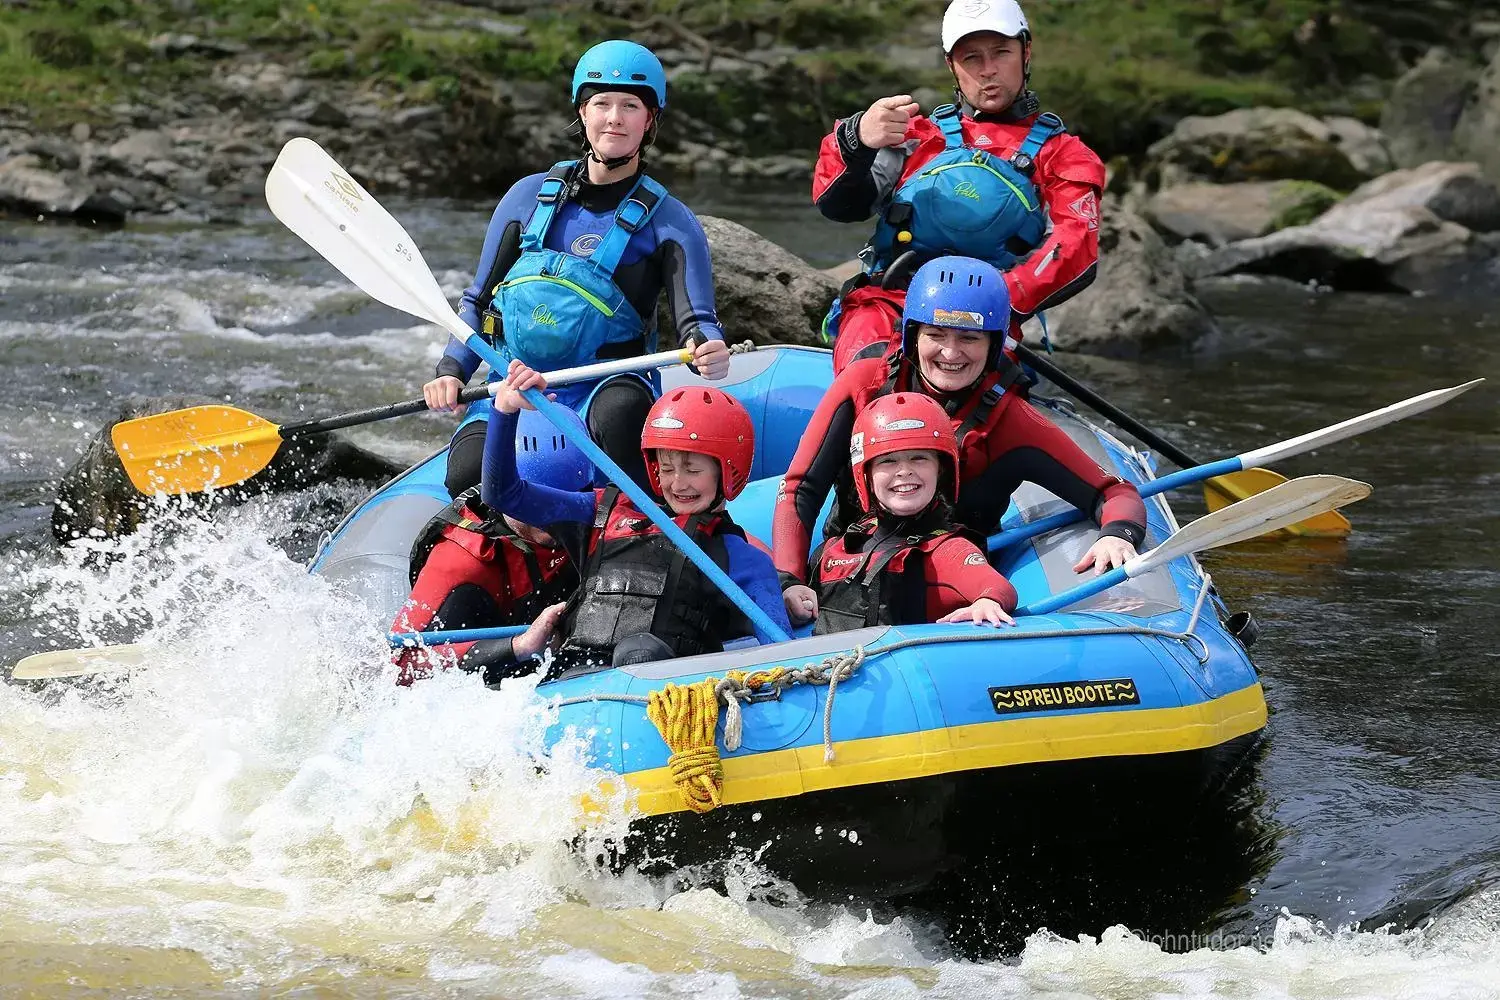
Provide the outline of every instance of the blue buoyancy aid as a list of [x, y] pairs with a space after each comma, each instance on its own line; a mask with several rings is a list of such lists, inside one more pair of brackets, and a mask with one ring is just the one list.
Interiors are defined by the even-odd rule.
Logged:
[[1062, 120], [1052, 113], [1040, 114], [1016, 152], [1008, 160], [964, 143], [959, 109], [951, 103], [935, 109], [930, 118], [944, 135], [945, 149], [898, 187], [879, 220], [866, 257], [867, 270], [877, 274], [910, 249], [925, 257], [949, 254], [979, 258], [1003, 270], [1043, 241], [1048, 221], [1038, 188], [1031, 179], [1038, 153], [1048, 140], [1066, 130]]
[[521, 237], [521, 255], [493, 291], [491, 310], [502, 318], [500, 334], [502, 353], [542, 372], [591, 363], [605, 345], [641, 340], [647, 353], [655, 351], [655, 334], [617, 285], [613, 277], [632, 235], [644, 227], [667, 196], [665, 188], [643, 174], [615, 212], [612, 223], [588, 257], [546, 248], [545, 239], [563, 200], [571, 174], [579, 165], [575, 160], [556, 163], [538, 189], [536, 207]]

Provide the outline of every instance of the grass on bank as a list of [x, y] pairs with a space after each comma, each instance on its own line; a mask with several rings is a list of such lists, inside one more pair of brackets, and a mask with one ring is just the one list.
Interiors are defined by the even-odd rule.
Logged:
[[[49, 125], [98, 116], [96, 110], [141, 93], [168, 94], [216, 72], [216, 57], [191, 50], [169, 58], [150, 49], [151, 39], [168, 32], [246, 47], [260, 60], [285, 62], [294, 74], [347, 80], [413, 100], [446, 102], [495, 92], [507, 82], [544, 81], [562, 94], [579, 51], [599, 38], [626, 35], [693, 54], [711, 64], [777, 50], [797, 50], [768, 73], [684, 71], [673, 78], [673, 105], [751, 152], [807, 151], [835, 117], [865, 106], [876, 96], [925, 86], [944, 91], [950, 82], [936, 48], [944, 0], [545, 0], [489, 6], [433, 0], [19, 0], [9, 0], [0, 19], [0, 104]], [[1290, 104], [1375, 117], [1380, 84], [1429, 43], [1446, 40], [1483, 0], [1426, 0], [1414, 6], [1371, 0], [1030, 0], [1025, 4], [1036, 36], [1035, 84], [1046, 104], [1105, 154], [1140, 151], [1184, 114], [1213, 113], [1254, 104]]]

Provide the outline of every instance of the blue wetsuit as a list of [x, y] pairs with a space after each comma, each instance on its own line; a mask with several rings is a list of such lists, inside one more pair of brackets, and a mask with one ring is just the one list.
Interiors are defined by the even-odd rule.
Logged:
[[[650, 328], [655, 325], [657, 303], [663, 290], [682, 345], [700, 335], [711, 339], [724, 340], [715, 309], [711, 263], [707, 239], [695, 215], [670, 193], [658, 206], [650, 221], [631, 237], [615, 275], [615, 282]], [[537, 191], [547, 175], [539, 172], [517, 181], [501, 200], [491, 218], [473, 283], [462, 295], [459, 315], [473, 330], [479, 330], [481, 313], [487, 308], [495, 288], [520, 256], [520, 236], [537, 205]], [[587, 257], [613, 222], [614, 212], [636, 182], [634, 177], [603, 185], [575, 181], [544, 240], [547, 248]], [[436, 373], [468, 380], [479, 367], [480, 358], [457, 338], [451, 338]], [[601, 358], [623, 357], [642, 352], [643, 342], [632, 351], [618, 351], [623, 345], [610, 345]]]
[[[559, 490], [521, 479], [516, 473], [515, 436], [516, 416], [496, 412], [491, 419], [486, 440], [482, 496], [485, 505], [525, 523], [542, 527], [565, 547], [576, 566], [587, 566], [599, 497], [597, 492], [575, 492]], [[781, 593], [780, 582], [770, 558], [738, 534], [726, 533], [715, 536], [722, 541], [726, 558], [725, 571], [774, 622], [790, 634], [790, 626]], [[750, 626], [762, 645], [778, 639]], [[711, 637], [721, 642], [738, 636], [722, 635]], [[672, 544], [661, 537], [659, 544], [670, 550]], [[582, 587], [587, 590], [590, 581], [585, 580]]]
[[[630, 237], [613, 280], [648, 326], [641, 340], [607, 345], [597, 356], [602, 359], [642, 355], [655, 328], [657, 305], [665, 289], [668, 309], [684, 345], [698, 336], [724, 340], [714, 305], [714, 290], [708, 244], [700, 224], [690, 210], [669, 194], [660, 202], [648, 223]], [[505, 195], [492, 215], [473, 283], [463, 294], [458, 315], [477, 332], [495, 289], [521, 256], [521, 236], [537, 205], [537, 192], [547, 174], [537, 173], [518, 181]], [[586, 404], [590, 435], [635, 481], [647, 485], [639, 450], [639, 433], [654, 397], [653, 384], [629, 375], [606, 381]], [[635, 186], [637, 176], [602, 185], [589, 184], [581, 170], [560, 205], [544, 242], [547, 249], [590, 254], [613, 221], [615, 211]], [[468, 419], [455, 436], [449, 458], [447, 485], [451, 496], [479, 483], [484, 420], [490, 409], [484, 401], [471, 407]], [[451, 338], [435, 373], [469, 381], [482, 359], [457, 338]], [[560, 395], [558, 401], [579, 409], [588, 386]]]

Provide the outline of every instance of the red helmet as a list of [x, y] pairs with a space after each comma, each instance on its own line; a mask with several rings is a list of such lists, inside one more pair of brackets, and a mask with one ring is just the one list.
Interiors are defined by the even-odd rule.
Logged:
[[878, 397], [859, 414], [853, 426], [850, 444], [850, 457], [855, 483], [862, 509], [868, 512], [872, 507], [866, 466], [879, 456], [906, 450], [935, 450], [947, 464], [950, 503], [956, 497], [958, 486], [958, 445], [951, 421], [941, 405], [930, 396], [915, 392], [899, 392]]
[[749, 413], [738, 400], [719, 389], [704, 386], [671, 389], [657, 400], [648, 414], [642, 436], [642, 448], [651, 484], [659, 491], [659, 466], [655, 450], [662, 448], [704, 454], [719, 460], [721, 474], [721, 490], [726, 500], [735, 498], [747, 484], [754, 455], [754, 427]]

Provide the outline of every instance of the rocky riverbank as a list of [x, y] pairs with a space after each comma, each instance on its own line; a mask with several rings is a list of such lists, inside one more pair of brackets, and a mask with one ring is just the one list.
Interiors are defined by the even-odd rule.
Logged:
[[[909, 90], [928, 108], [945, 99], [945, 74], [934, 44], [943, 5], [935, 0], [720, 0], [714, 3], [667, 0], [330, 0], [295, 4], [281, 0], [6, 0], [0, 34], [0, 213], [110, 225], [147, 217], [230, 223], [261, 202], [264, 176], [281, 145], [294, 135], [312, 135], [375, 193], [479, 196], [498, 192], [519, 175], [574, 152], [564, 92], [571, 59], [598, 37], [623, 34], [653, 45], [668, 67], [674, 97], [652, 162], [667, 177], [704, 172], [734, 178], [805, 178], [827, 124], [881, 94]], [[1121, 353], [1192, 340], [1212, 326], [1191, 292], [1195, 279], [1233, 273], [1274, 274], [1330, 287], [1451, 292], [1488, 287], [1497, 250], [1494, 178], [1500, 174], [1500, 2], [1438, 0], [1398, 12], [1372, 0], [1162, 0], [1148, 4], [1033, 0], [1037, 89], [1112, 165], [1101, 278], [1095, 289], [1055, 313], [1054, 333], [1065, 348]], [[825, 289], [828, 278], [777, 263], [777, 288]], [[733, 276], [751, 295], [765, 278]], [[795, 295], [788, 315], [815, 312]]]

